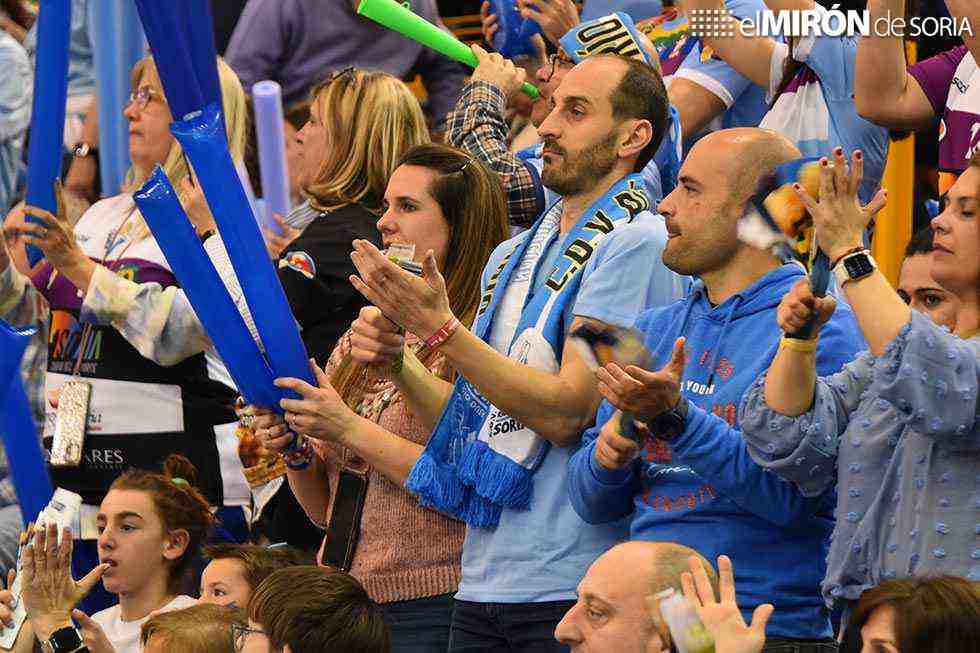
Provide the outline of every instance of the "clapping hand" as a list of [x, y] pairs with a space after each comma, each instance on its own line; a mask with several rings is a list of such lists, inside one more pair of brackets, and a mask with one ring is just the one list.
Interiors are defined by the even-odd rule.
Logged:
[[813, 219], [816, 238], [821, 249], [833, 263], [849, 250], [863, 247], [865, 230], [873, 217], [887, 202], [886, 192], [882, 188], [867, 205], [861, 206], [858, 194], [863, 177], [864, 156], [859, 149], [853, 153], [850, 168], [845, 158], [843, 148], [837, 147], [833, 155], [833, 166], [828, 158], [821, 159], [819, 201], [815, 200], [799, 183], [793, 187]]
[[637, 420], [647, 421], [676, 407], [681, 400], [680, 385], [686, 359], [684, 348], [685, 338], [678, 338], [675, 342], [670, 361], [663, 368], [653, 373], [632, 364], [624, 369], [615, 363], [610, 363], [596, 371], [599, 393], [615, 407], [622, 411], [631, 413]]
[[360, 293], [389, 319], [420, 338], [427, 338], [434, 334], [452, 318], [445, 280], [439, 271], [432, 250], [428, 251], [422, 264], [422, 278], [404, 270], [386, 257], [370, 242], [356, 239], [351, 257], [360, 276], [351, 276], [350, 281]]
[[[71, 573], [71, 561], [73, 542], [71, 531], [65, 528], [58, 543], [58, 526], [53, 523], [35, 530], [33, 539], [24, 550], [22, 561], [22, 597], [36, 634], [41, 641], [45, 641], [57, 630], [71, 625], [71, 614], [77, 603], [88, 594], [108, 568], [109, 564], [99, 564], [78, 582], [73, 579]], [[34, 527], [29, 524], [28, 533]]]

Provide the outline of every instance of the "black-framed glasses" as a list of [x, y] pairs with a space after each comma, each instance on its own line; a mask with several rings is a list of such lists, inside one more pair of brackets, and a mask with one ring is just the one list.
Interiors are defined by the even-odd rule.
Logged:
[[155, 98], [161, 98], [160, 94], [152, 88], [148, 86], [144, 86], [130, 93], [126, 106], [127, 108], [135, 102], [140, 110], [141, 111], [145, 110], [148, 104]]
[[546, 81], [550, 81], [554, 74], [557, 68], [559, 63], [564, 67], [570, 67], [574, 66], [574, 61], [565, 54], [563, 50], [559, 49], [558, 51], [549, 55], [546, 64], [550, 70]]
[[231, 623], [231, 634], [235, 653], [241, 653], [244, 647], [248, 635], [253, 634], [257, 634], [266, 635], [265, 631], [258, 629], [254, 629], [238, 623]]

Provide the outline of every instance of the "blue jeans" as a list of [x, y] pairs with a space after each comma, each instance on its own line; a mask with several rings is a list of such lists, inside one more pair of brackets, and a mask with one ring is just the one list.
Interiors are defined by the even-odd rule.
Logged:
[[570, 608], [574, 605], [574, 601], [561, 601], [537, 603], [477, 603], [455, 600], [454, 605], [449, 649], [450, 653], [482, 653], [486, 651], [520, 653], [567, 653], [568, 647], [556, 641], [554, 635], [556, 626]]
[[453, 607], [452, 593], [406, 601], [380, 604], [391, 633], [392, 653], [446, 653], [449, 641], [450, 625]]

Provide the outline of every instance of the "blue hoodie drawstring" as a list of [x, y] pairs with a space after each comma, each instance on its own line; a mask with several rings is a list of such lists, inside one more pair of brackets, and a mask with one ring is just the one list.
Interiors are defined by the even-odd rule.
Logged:
[[[687, 296], [684, 301], [684, 310], [680, 321], [681, 325], [680, 329], [678, 333], [682, 334], [686, 332], [687, 325], [695, 302], [700, 290], [695, 288], [688, 292]], [[664, 340], [667, 334], [662, 334], [661, 338], [656, 347], [650, 351], [662, 351], [664, 346]], [[672, 349], [673, 342], [671, 342], [671, 347], [667, 349]]]
[[712, 349], [711, 359], [709, 365], [709, 374], [706, 387], [710, 388], [713, 383], [717, 359], [722, 346], [730, 324], [738, 307], [742, 302], [742, 295], [736, 295], [729, 308], [721, 331], [715, 345]]

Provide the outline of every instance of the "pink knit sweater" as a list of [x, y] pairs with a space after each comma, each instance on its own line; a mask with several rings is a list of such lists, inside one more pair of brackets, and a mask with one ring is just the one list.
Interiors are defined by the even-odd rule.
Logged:
[[[460, 577], [461, 555], [465, 529], [464, 524], [433, 510], [421, 507], [414, 496], [372, 469], [369, 473], [368, 489], [362, 513], [361, 528], [351, 572], [365, 587], [371, 598], [380, 603], [385, 603], [429, 597], [456, 591]], [[369, 406], [377, 397], [387, 395], [390, 403], [382, 402], [375, 409], [381, 408], [380, 414], [366, 415], [385, 429], [415, 443], [425, 445], [430, 434], [408, 410], [401, 396], [387, 379], [370, 378], [364, 383], [369, 389], [364, 401]], [[326, 469], [324, 481], [328, 484], [331, 498], [336, 491], [343, 453], [339, 446], [314, 441], [314, 447], [324, 462]], [[331, 373], [350, 349], [348, 331], [340, 340], [327, 365], [327, 373]], [[320, 524], [328, 524], [333, 506], [331, 502]], [[438, 360], [429, 369], [436, 372], [442, 361]], [[409, 336], [409, 345], [419, 342]]]

